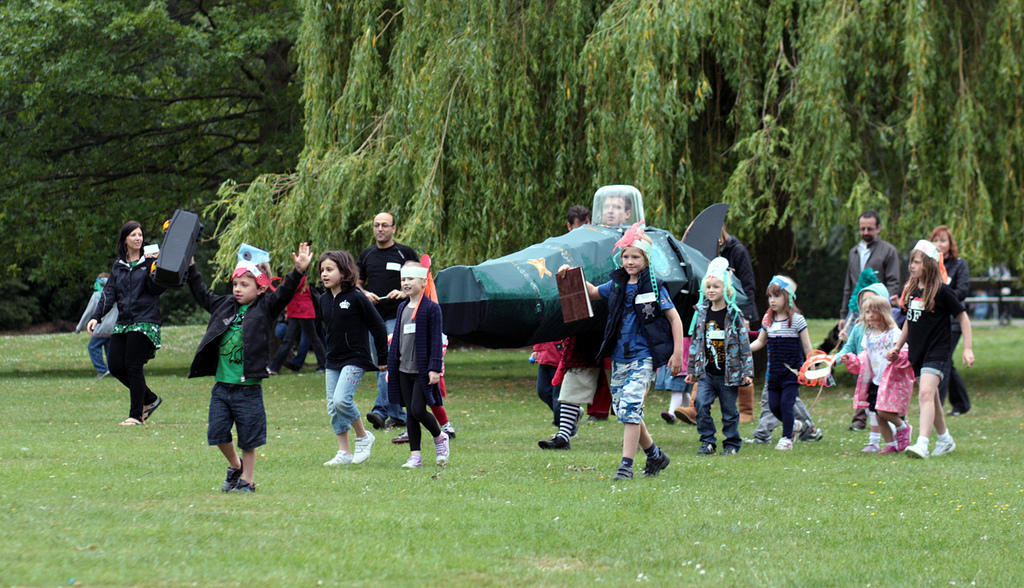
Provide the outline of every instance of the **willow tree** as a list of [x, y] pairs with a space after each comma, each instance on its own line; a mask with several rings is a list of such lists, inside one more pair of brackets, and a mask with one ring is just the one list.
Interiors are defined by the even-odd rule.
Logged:
[[241, 240], [268, 244], [280, 254], [307, 237], [322, 246], [359, 249], [370, 241], [366, 225], [379, 209], [397, 212], [404, 239], [446, 264], [476, 262], [510, 252], [559, 231], [568, 205], [588, 202], [596, 186], [631, 182], [643, 191], [649, 223], [681, 233], [689, 219], [707, 204], [724, 199], [734, 205], [728, 222], [773, 270], [792, 258], [794, 226], [819, 245], [842, 229], [848, 244], [855, 240], [854, 219], [866, 207], [880, 210], [891, 242], [908, 244], [941, 222], [950, 225], [974, 261], [1020, 261], [1024, 215], [1020, 179], [1024, 166], [1024, 91], [1021, 83], [1024, 0], [955, 2], [879, 0], [593, 1], [538, 2], [302, 0], [304, 17], [299, 41], [305, 84], [305, 149], [293, 174], [265, 176], [248, 185], [225, 184], [218, 204], [232, 221], [220, 227], [225, 264]]

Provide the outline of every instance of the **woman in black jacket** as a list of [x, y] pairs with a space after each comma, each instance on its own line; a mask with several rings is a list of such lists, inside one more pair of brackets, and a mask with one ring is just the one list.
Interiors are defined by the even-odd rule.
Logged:
[[143, 367], [160, 346], [160, 324], [159, 297], [165, 290], [150, 279], [150, 263], [143, 251], [145, 240], [142, 226], [137, 221], [128, 221], [121, 228], [116, 246], [117, 259], [114, 264], [98, 305], [86, 328], [91, 334], [99, 320], [114, 306], [118, 309], [118, 320], [111, 336], [109, 355], [109, 371], [130, 391], [130, 415], [120, 425], [141, 425], [163, 401], [146, 386]]
[[[967, 262], [959, 256], [957, 246], [950, 229], [945, 225], [940, 225], [931, 232], [930, 239], [942, 255], [945, 269], [949, 279], [948, 284], [954, 291], [959, 301], [963, 303], [969, 292], [969, 271]], [[939, 390], [941, 403], [944, 403], [948, 394], [952, 410], [948, 416], [959, 416], [968, 412], [971, 406], [967, 390], [953, 363], [953, 356], [961, 335], [961, 326], [955, 319], [951, 318], [951, 354], [948, 373], [941, 380]]]

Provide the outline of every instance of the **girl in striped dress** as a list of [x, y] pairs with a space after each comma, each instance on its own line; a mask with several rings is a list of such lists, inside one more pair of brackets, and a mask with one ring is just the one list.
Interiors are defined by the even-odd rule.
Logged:
[[790, 277], [775, 275], [767, 288], [769, 308], [762, 320], [762, 327], [757, 339], [750, 344], [751, 351], [755, 352], [767, 346], [768, 350], [768, 365], [765, 383], [771, 413], [783, 423], [783, 435], [776, 447], [777, 450], [790, 450], [793, 446], [794, 405], [799, 393], [798, 376], [793, 371], [803, 365], [804, 359], [812, 350], [806, 321], [795, 305], [796, 284]]

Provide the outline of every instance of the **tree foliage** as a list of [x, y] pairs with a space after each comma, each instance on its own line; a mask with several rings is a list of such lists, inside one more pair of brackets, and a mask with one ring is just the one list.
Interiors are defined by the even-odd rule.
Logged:
[[906, 246], [940, 223], [949, 224], [975, 263], [1007, 260], [1020, 265], [1024, 215], [1020, 179], [1024, 166], [1024, 91], [1021, 84], [1024, 0], [955, 1], [916, 0], [734, 1], [681, 0], [466, 1], [302, 0], [303, 23], [298, 47], [305, 75], [306, 145], [295, 173], [262, 177], [248, 186], [224, 185], [218, 207], [236, 221], [222, 226], [222, 261], [226, 263], [241, 240], [256, 240], [283, 253], [304, 237], [332, 247], [359, 249], [369, 241], [364, 228], [377, 210], [397, 211], [406, 240], [446, 263], [475, 263], [533, 243], [556, 231], [569, 204], [588, 203], [596, 186], [631, 182], [643, 191], [650, 224], [681, 232], [695, 213], [714, 200], [731, 202], [730, 227], [776, 267], [792, 257], [794, 226], [818, 245], [849, 246], [855, 238], [855, 219], [863, 209], [879, 209], [889, 241]]
[[301, 16], [294, 0], [4, 0], [0, 10], [0, 130], [0, 167], [5, 171], [0, 180], [0, 261], [9, 276], [55, 287], [75, 281], [87, 286], [98, 271], [110, 267], [117, 229], [129, 218], [143, 223], [151, 240], [159, 241], [158, 227], [177, 207], [203, 208], [227, 178], [252, 179], [261, 173], [293, 169], [301, 146], [301, 112], [295, 62], [292, 52]]

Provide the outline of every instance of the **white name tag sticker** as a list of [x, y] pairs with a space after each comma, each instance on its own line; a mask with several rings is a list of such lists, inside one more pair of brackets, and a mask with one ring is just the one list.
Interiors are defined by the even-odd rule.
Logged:
[[925, 306], [923, 301], [919, 299], [914, 299], [910, 302], [909, 309], [912, 310], [924, 310]]
[[708, 330], [706, 335], [709, 340], [725, 340], [725, 331], [721, 329], [714, 329], [712, 330]]
[[416, 324], [414, 323], [410, 323], [403, 326], [403, 333], [406, 334], [415, 334], [416, 330]]
[[389, 271], [400, 271], [401, 269], [401, 264], [400, 264], [396, 262], [388, 262], [386, 265], [386, 270]]
[[657, 299], [657, 294], [654, 292], [649, 292], [636, 296], [635, 301], [637, 304], [641, 304], [655, 302]]

